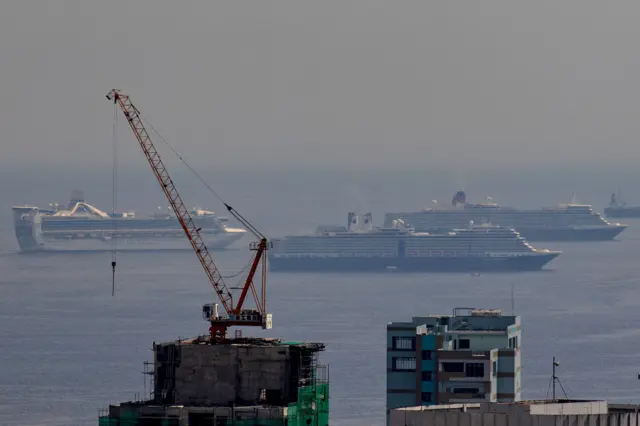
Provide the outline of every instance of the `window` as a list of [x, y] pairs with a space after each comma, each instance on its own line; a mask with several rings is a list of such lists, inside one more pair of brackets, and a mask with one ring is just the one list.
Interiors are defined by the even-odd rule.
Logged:
[[443, 362], [442, 365], [442, 371], [445, 372], [451, 373], [456, 372], [464, 372], [464, 364], [460, 362]]
[[516, 349], [519, 347], [518, 342], [518, 337], [516, 336], [511, 338], [510, 337], [508, 347], [512, 349]]
[[392, 350], [415, 350], [416, 338], [414, 337], [392, 337]]
[[393, 363], [393, 371], [416, 371], [416, 357], [395, 357], [392, 359]]
[[497, 361], [493, 361], [492, 366], [492, 374], [495, 378], [497, 375]]
[[484, 377], [484, 364], [482, 363], [468, 363], [467, 365], [466, 363], [465, 376], [468, 377]]
[[453, 388], [452, 390], [454, 394], [474, 394], [479, 393], [479, 389], [477, 388]]
[[424, 402], [428, 403], [432, 402], [432, 393], [430, 392], [422, 392], [421, 397], [421, 401]]
[[422, 353], [422, 360], [431, 360], [432, 358], [432, 351], [430, 350], [423, 350]]
[[460, 339], [459, 341], [458, 348], [461, 349], [469, 349], [470, 347], [470, 340], [468, 339]]
[[430, 371], [422, 371], [421, 374], [421, 380], [424, 381], [432, 381], [432, 372]]

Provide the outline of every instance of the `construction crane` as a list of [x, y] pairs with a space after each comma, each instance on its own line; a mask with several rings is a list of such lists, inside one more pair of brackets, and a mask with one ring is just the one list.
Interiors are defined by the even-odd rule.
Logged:
[[[180, 224], [199, 260], [224, 310], [224, 315], [219, 313], [217, 303], [203, 305], [202, 311], [204, 319], [210, 323], [210, 342], [221, 343], [225, 341], [228, 328], [234, 326], [251, 326], [269, 330], [272, 326], [272, 315], [266, 312], [266, 261], [267, 239], [247, 220], [228, 204], [224, 203], [228, 211], [257, 238], [258, 242], [252, 242], [250, 248], [255, 253], [239, 296], [235, 305], [233, 296], [215, 263], [200, 233], [200, 229], [185, 206], [170, 176], [143, 123], [140, 112], [131, 102], [129, 96], [114, 88], [105, 96], [121, 109], [137, 140], [153, 172]], [[242, 307], [250, 289], [257, 308], [251, 309]], [[260, 288], [256, 288], [254, 277], [261, 266]]]

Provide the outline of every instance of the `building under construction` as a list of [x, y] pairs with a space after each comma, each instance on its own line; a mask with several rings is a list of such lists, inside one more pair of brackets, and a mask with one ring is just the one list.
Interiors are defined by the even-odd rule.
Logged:
[[253, 426], [296, 426], [301, 425], [328, 426], [329, 397], [328, 390], [328, 368], [318, 364], [318, 354], [325, 349], [322, 343], [283, 342], [277, 339], [229, 339], [223, 344], [212, 344], [207, 336], [200, 338], [155, 344], [153, 370], [148, 373], [152, 376], [152, 393], [149, 400], [112, 405], [99, 419], [99, 426], [214, 426], [224, 425]]

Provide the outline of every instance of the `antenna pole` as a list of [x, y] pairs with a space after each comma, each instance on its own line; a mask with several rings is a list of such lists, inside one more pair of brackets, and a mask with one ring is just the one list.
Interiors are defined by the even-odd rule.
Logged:
[[556, 379], [557, 381], [556, 372], [556, 364], [555, 355], [553, 358], [552, 381], [552, 399], [555, 403], [556, 399]]
[[111, 264], [112, 268], [112, 296], [114, 296], [115, 292], [115, 274], [116, 262], [114, 261], [113, 260]]

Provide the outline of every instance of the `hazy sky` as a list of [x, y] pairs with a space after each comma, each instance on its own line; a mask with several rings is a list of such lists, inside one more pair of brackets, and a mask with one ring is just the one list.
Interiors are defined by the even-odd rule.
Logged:
[[[632, 165], [638, 161], [640, 125], [640, 4], [636, 1], [421, 1], [180, 1], [43, 1], [7, 0], [0, 3], [0, 165], [25, 167], [60, 166], [95, 167], [111, 165], [112, 107], [103, 96], [112, 86], [125, 90], [150, 121], [196, 166], [210, 168], [277, 167], [460, 167], [473, 164], [485, 167], [505, 165], [550, 167]], [[146, 167], [131, 135], [121, 119], [120, 154], [124, 166]]]

